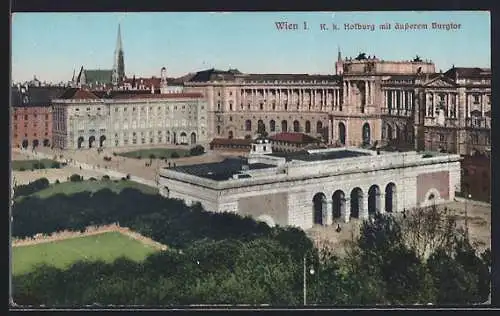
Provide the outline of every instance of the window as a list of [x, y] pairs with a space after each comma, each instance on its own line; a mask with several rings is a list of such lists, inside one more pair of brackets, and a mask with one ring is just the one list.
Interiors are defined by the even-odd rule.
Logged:
[[229, 118], [229, 121], [232, 121], [233, 120], [231, 115]]
[[265, 145], [264, 147], [263, 145], [263, 149], [265, 152], [267, 147]]
[[45, 132], [45, 136], [48, 136], [48, 132]]
[[439, 140], [440, 142], [444, 142], [445, 138], [443, 134], [439, 134]]
[[221, 96], [221, 94], [222, 93], [218, 92], [218, 96]]
[[37, 114], [34, 114], [34, 118], [36, 119], [37, 118]]
[[99, 111], [102, 109], [99, 107], [96, 109]]
[[26, 133], [23, 135], [26, 137], [28, 137], [28, 134]]
[[233, 109], [233, 105], [231, 101], [229, 105], [230, 111], [234, 110]]
[[136, 111], [136, 109], [137, 108], [133, 107], [133, 111]]
[[127, 110], [126, 106], [123, 110], [125, 113]]
[[476, 94], [472, 97], [474, 97], [474, 103], [479, 103], [479, 96], [480, 95]]
[[263, 110], [263, 103], [260, 103], [260, 110]]
[[90, 111], [90, 107], [89, 107], [85, 110]]
[[232, 91], [231, 92], [230, 90], [229, 95], [232, 96]]
[[24, 115], [24, 120], [28, 120], [28, 115]]
[[115, 112], [118, 112], [118, 108], [115, 108]]
[[14, 120], [17, 120], [17, 115], [14, 115]]
[[79, 108], [76, 108], [75, 111], [79, 111]]
[[34, 133], [35, 138], [37, 135], [37, 133]]

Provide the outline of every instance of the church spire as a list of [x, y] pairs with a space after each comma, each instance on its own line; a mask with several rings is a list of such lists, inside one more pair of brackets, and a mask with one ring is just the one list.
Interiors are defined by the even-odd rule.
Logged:
[[337, 61], [339, 61], [339, 63], [342, 59], [341, 50], [339, 45], [338, 47], [338, 57]]
[[119, 23], [118, 26], [117, 39], [114, 57], [114, 64], [112, 74], [112, 83], [115, 85], [119, 84], [125, 78], [124, 65], [124, 56], [121, 35], [121, 27]]

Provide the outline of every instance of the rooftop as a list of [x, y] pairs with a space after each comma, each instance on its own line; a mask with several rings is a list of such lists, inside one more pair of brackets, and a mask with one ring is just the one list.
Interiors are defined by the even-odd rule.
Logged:
[[299, 144], [308, 143], [316, 143], [320, 142], [320, 140], [303, 133], [293, 132], [282, 132], [273, 135], [269, 137], [270, 140], [275, 141], [280, 141], [294, 143], [301, 143]]
[[243, 166], [247, 165], [249, 170], [254, 170], [271, 168], [275, 167], [274, 165], [259, 163], [251, 164], [247, 164], [247, 160], [243, 158], [227, 158], [220, 162], [175, 167], [167, 169], [207, 179], [218, 181], [224, 181], [232, 178], [236, 174], [243, 170]]
[[312, 162], [313, 161], [322, 161], [339, 159], [352, 158], [364, 156], [369, 156], [370, 154], [366, 152], [357, 151], [349, 150], [333, 150], [329, 151], [321, 152], [316, 152], [300, 151], [288, 153], [273, 153], [268, 155], [271, 156], [284, 158], [287, 160], [296, 160]]

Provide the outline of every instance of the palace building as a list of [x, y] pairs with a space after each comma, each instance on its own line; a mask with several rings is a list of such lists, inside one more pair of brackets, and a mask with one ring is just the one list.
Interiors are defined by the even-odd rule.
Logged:
[[54, 145], [59, 148], [70, 149], [105, 147], [139, 146], [163, 144], [180, 144], [189, 145], [207, 142], [206, 121], [207, 116], [205, 102], [200, 94], [192, 93], [175, 93], [161, 94], [127, 91], [93, 92], [86, 90], [74, 88], [67, 90], [61, 97], [52, 101], [53, 113], [53, 131]]
[[362, 53], [356, 58], [342, 58], [340, 51], [333, 75], [285, 74], [246, 74], [234, 69], [224, 71], [212, 69], [198, 72], [184, 83], [184, 90], [203, 94], [207, 100], [208, 112], [208, 138], [240, 138], [251, 137], [263, 128], [270, 134], [281, 132], [299, 132], [320, 138], [329, 145], [346, 146], [381, 146], [394, 144], [416, 150], [437, 150], [467, 155], [473, 152], [488, 152], [491, 146], [490, 133], [491, 111], [491, 70], [478, 68], [452, 68], [444, 73], [436, 72], [435, 65], [430, 61], [424, 61], [417, 57], [410, 61], [386, 61]]

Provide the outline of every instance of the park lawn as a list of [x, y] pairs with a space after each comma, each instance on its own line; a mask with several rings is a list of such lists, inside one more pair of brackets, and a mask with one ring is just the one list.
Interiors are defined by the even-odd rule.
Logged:
[[39, 160], [13, 160], [11, 166], [12, 170], [15, 170], [20, 171], [21, 169], [28, 170], [35, 169], [34, 167], [34, 163], [43, 164], [45, 169], [47, 169], [52, 168], [52, 164], [57, 163], [56, 161], [49, 159], [43, 159]]
[[56, 241], [24, 246], [17, 246], [12, 248], [12, 267], [13, 275], [19, 275], [31, 272], [38, 264], [46, 264], [61, 269], [65, 269], [75, 262], [81, 260], [96, 261], [100, 260], [110, 263], [120, 257], [125, 257], [138, 262], [143, 260], [148, 256], [158, 250], [152, 246], [146, 244], [118, 232], [108, 232], [89, 236], [70, 238], [64, 240]]
[[139, 156], [143, 159], [148, 159], [152, 153], [155, 157], [155, 158], [159, 158], [163, 157], [166, 159], [171, 158], [172, 152], [177, 152], [180, 157], [184, 157], [189, 156], [189, 150], [182, 149], [166, 148], [154, 148], [150, 149], [144, 149], [132, 151], [127, 152], [117, 153], [117, 155], [129, 158], [138, 158]]
[[111, 180], [100, 180], [94, 181], [86, 180], [79, 182], [64, 182], [56, 184], [52, 184], [47, 188], [37, 192], [32, 195], [42, 198], [46, 198], [56, 194], [64, 194], [69, 195], [85, 191], [96, 192], [102, 189], [107, 188], [114, 192], [118, 193], [125, 188], [132, 188], [137, 189], [146, 194], [157, 194], [159, 190], [130, 180], [119, 180], [115, 182]]

